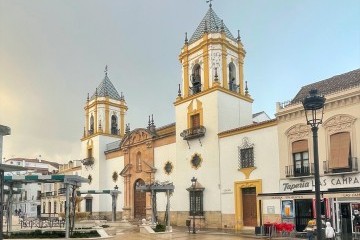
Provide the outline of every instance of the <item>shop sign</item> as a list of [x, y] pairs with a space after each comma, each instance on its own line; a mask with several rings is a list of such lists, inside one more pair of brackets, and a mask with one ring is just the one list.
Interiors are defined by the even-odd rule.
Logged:
[[[331, 176], [320, 176], [320, 191], [326, 191], [329, 189], [337, 189], [355, 187], [360, 187], [360, 177], [357, 173], [357, 175], [349, 175], [345, 176], [341, 175]], [[309, 190], [315, 190], [315, 181], [311, 177], [306, 179], [286, 179], [280, 180], [280, 192], [289, 192]]]

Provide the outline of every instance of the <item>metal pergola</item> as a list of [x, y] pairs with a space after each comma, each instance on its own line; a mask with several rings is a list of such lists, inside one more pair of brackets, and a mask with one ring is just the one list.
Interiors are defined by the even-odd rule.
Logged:
[[157, 215], [157, 214], [156, 193], [161, 192], [166, 192], [167, 199], [166, 212], [166, 223], [167, 229], [170, 229], [170, 194], [174, 192], [175, 187], [173, 183], [167, 182], [154, 182], [154, 183], [136, 186], [136, 189], [145, 192], [151, 192], [152, 213], [152, 224], [156, 223], [155, 222], [155, 219]]
[[116, 220], [116, 205], [118, 194], [121, 194], [121, 191], [119, 191], [115, 189], [116, 190], [95, 190], [81, 191], [77, 191], [77, 195], [79, 196], [83, 194], [110, 194], [112, 198], [112, 221], [115, 222]]
[[[67, 240], [70, 236], [70, 204], [72, 204], [72, 201], [70, 201], [70, 187], [75, 187], [77, 188], [81, 186], [81, 183], [87, 183], [90, 181], [88, 179], [75, 175], [60, 175], [56, 174], [52, 175], [30, 175], [8, 176], [4, 176], [4, 172], [21, 171], [27, 170], [25, 168], [16, 166], [0, 164], [0, 175], [1, 199], [0, 228], [1, 233], [0, 234], [1, 240], [3, 236], [3, 205], [4, 185], [8, 185], [9, 195], [9, 199], [13, 198], [12, 197], [13, 191], [13, 187], [20, 184], [43, 183], [61, 183], [65, 184], [66, 192], [65, 192], [67, 204], [65, 210], [65, 236]], [[11, 217], [8, 222], [8, 228], [10, 232], [12, 227]], [[12, 201], [9, 201], [8, 212], [12, 207]]]

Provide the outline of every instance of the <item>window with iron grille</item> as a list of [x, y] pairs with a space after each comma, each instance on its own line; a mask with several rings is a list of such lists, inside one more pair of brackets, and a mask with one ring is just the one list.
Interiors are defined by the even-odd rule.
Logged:
[[239, 169], [244, 168], [248, 168], [253, 167], [255, 166], [254, 157], [254, 144], [250, 144], [248, 138], [243, 138], [243, 142], [241, 146], [237, 149], [239, 149], [238, 158], [238, 165]]
[[203, 191], [189, 191], [190, 197], [190, 216], [203, 216]]

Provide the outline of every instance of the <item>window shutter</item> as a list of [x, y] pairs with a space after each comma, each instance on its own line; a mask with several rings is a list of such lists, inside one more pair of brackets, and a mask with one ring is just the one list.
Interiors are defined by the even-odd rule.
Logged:
[[348, 132], [344, 132], [340, 133], [334, 134], [330, 136], [330, 153], [331, 158], [329, 163], [329, 167], [334, 169], [337, 168], [348, 168], [349, 166], [350, 146], [350, 133]]
[[299, 141], [293, 142], [292, 145], [292, 151], [293, 153], [306, 152], [308, 151], [308, 141], [306, 140], [301, 140]]

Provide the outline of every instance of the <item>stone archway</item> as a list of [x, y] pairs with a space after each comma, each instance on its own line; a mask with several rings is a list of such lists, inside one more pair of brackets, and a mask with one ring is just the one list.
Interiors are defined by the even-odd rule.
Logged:
[[136, 186], [140, 186], [145, 184], [144, 180], [143, 179], [139, 179], [135, 181], [134, 186], [134, 219], [139, 219], [146, 218], [146, 192], [141, 191], [136, 189]]

